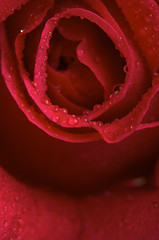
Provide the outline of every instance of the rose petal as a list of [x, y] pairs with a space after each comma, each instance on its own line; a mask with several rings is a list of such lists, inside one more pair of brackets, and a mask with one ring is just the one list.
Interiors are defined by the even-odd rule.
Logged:
[[16, 180], [12, 177], [7, 174], [4, 170], [0, 169], [0, 183], [1, 187], [0, 192], [1, 196], [0, 203], [0, 210], [1, 214], [0, 219], [0, 229], [1, 227], [0, 235], [1, 239], [16, 239], [18, 240], [23, 239], [27, 240], [34, 239], [34, 240], [45, 239], [52, 240], [52, 238], [59, 240], [63, 239], [72, 240], [77, 239], [78, 234], [80, 229], [80, 220], [78, 214], [78, 210], [75, 199], [62, 195], [54, 193], [53, 194], [48, 191], [43, 191], [36, 189], [32, 187], [26, 186]]
[[[68, 132], [72, 131], [76, 133], [74, 128], [91, 127], [99, 132], [106, 142], [110, 143], [117, 142], [127, 137], [140, 128], [139, 124], [140, 124], [149, 107], [151, 100], [158, 90], [157, 85], [146, 93], [136, 107], [125, 117], [121, 118], [121, 120], [115, 120], [109, 125], [105, 124], [104, 127], [101, 122], [91, 122], [92, 118], [87, 118], [81, 119], [73, 115], [66, 114], [55, 106], [52, 106], [50, 101], [46, 95], [47, 86], [46, 85], [45, 61], [42, 61], [42, 56], [45, 58], [48, 45], [43, 43], [43, 37], [46, 37], [47, 32], [53, 28], [52, 23], [55, 27], [62, 16], [58, 16], [48, 21], [43, 32], [38, 51], [37, 59], [40, 59], [40, 61], [37, 60], [35, 69], [37, 76], [38, 84], [35, 77], [35, 83], [39, 88], [35, 89], [26, 72], [22, 61], [22, 53], [23, 49], [25, 32], [31, 31], [33, 28], [28, 25], [23, 33], [19, 34], [16, 40], [16, 54], [19, 61], [20, 72], [30, 96], [50, 121], [46, 121], [37, 119], [37, 114], [34, 109], [25, 111], [29, 119], [52, 136], [69, 141], [91, 141], [99, 138], [99, 134], [94, 133], [73, 135]], [[127, 57], [127, 61], [130, 62], [130, 68], [127, 75], [127, 87], [111, 100], [107, 105], [103, 104], [97, 111], [94, 111], [94, 117], [96, 118], [104, 111], [108, 110], [109, 106], [113, 106], [119, 102], [122, 98], [123, 100], [129, 86], [133, 85], [134, 86], [133, 90], [136, 89], [136, 83], [143, 93], [143, 77], [145, 73], [143, 65], [140, 70], [141, 76], [141, 87], [140, 85], [140, 81], [135, 81], [134, 70], [136, 66], [138, 58], [138, 54], [133, 50], [132, 43], [127, 41], [120, 28], [112, 18], [108, 11], [105, 12], [108, 17], [108, 22], [104, 20], [95, 14], [83, 9], [77, 8], [74, 9], [70, 9], [63, 13], [63, 17], [70, 17], [75, 15], [81, 17], [88, 18], [89, 20], [94, 22], [102, 28], [113, 40], [116, 45], [118, 45], [119, 50]], [[67, 128], [65, 134], [62, 135], [63, 128]], [[57, 123], [58, 118], [58, 125], [53, 124], [50, 126], [50, 122]], [[132, 96], [133, 102], [135, 97], [131, 94], [127, 94]], [[153, 86], [155, 81], [158, 82], [156, 77], [153, 82]], [[9, 72], [8, 68], [2, 71]], [[137, 90], [134, 96], [138, 96]], [[121, 37], [125, 44], [122, 44]], [[140, 75], [135, 72], [138, 77], [140, 77]], [[38, 89], [39, 94], [35, 94]], [[109, 22], [114, 26], [113, 29]], [[32, 113], [28, 115], [28, 111]], [[68, 129], [72, 127], [72, 130]], [[145, 83], [144, 87], [146, 87]]]
[[157, 4], [154, 0], [141, 1], [135, 0], [131, 0], [127, 2], [122, 0], [116, 0], [116, 1], [121, 8], [129, 23], [143, 52], [143, 53], [146, 58], [152, 72], [153, 74], [159, 67], [159, 57], [158, 59], [159, 51], [158, 43], [159, 37], [159, 8]]
[[102, 194], [77, 198], [66, 196], [52, 192], [48, 190], [36, 189], [32, 187], [26, 186], [7, 174], [4, 170], [0, 169], [1, 201], [0, 209], [1, 213], [1, 231], [0, 236], [4, 239], [21, 239], [30, 240], [30, 238], [37, 240], [44, 239], [52, 240], [52, 236], [56, 240], [74, 240], [78, 239], [85, 240], [89, 239], [96, 240], [104, 240], [108, 238], [112, 240], [120, 239], [121, 240], [139, 240], [143, 239], [148, 240], [157, 240], [159, 233], [159, 200], [159, 189], [145, 189], [141, 187], [133, 187], [126, 190], [116, 189], [107, 190]]
[[157, 240], [159, 235], [159, 224], [158, 226], [159, 218], [159, 190], [143, 190], [139, 189], [137, 190], [132, 190], [122, 191], [106, 191], [105, 194], [96, 196], [88, 197], [83, 201], [81, 211], [83, 215], [83, 226], [82, 230], [83, 233], [81, 239], [84, 240], [88, 239], [95, 240], [103, 240], [107, 239], [114, 240], [118, 239], [121, 240], [143, 240], [141, 239], [150, 240]]
[[31, 0], [9, 0], [11, 1], [5, 0], [1, 0], [0, 3], [0, 21], [4, 21], [9, 15], [13, 14], [16, 9], [20, 9], [22, 6], [23, 5], [30, 1]]

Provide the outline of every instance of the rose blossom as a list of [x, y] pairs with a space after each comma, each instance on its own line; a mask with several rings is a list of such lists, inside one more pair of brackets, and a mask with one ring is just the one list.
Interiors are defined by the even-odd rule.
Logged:
[[[133, 1], [115, 0], [111, 1], [91, 0], [74, 1], [32, 0], [10, 1], [4, 0], [0, 2], [1, 28], [1, 69], [2, 75], [0, 89], [1, 95], [1, 160], [2, 166], [1, 170], [0, 239], [38, 239], [60, 240], [83, 239], [99, 240], [112, 239], [138, 239], [157, 240], [159, 235], [158, 202], [158, 166], [157, 162], [159, 133], [158, 129], [159, 49], [159, 16], [158, 1], [150, 0]], [[15, 178], [11, 177], [7, 172], [11, 173]]]

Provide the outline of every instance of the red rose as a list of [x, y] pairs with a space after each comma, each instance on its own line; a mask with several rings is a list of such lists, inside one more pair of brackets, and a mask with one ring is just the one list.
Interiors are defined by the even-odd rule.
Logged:
[[[1, 239], [43, 239], [54, 240], [89, 239], [93, 240], [118, 239], [138, 239], [157, 240], [159, 235], [158, 216], [158, 203], [157, 178], [153, 175], [158, 153], [159, 127], [158, 113], [159, 67], [159, 13], [158, 2], [153, 0], [130, 1], [118, 0], [114, 1], [86, 0], [80, 1], [66, 0], [52, 1], [54, 0], [8, 1], [3, 0], [0, 4], [1, 20], [5, 22], [1, 23], [1, 67], [3, 78], [0, 85], [1, 95], [1, 162], [3, 167], [19, 180], [15, 180], [1, 169], [2, 194], [1, 207]], [[44, 190], [44, 185], [54, 190]], [[57, 190], [64, 193], [56, 193]]]

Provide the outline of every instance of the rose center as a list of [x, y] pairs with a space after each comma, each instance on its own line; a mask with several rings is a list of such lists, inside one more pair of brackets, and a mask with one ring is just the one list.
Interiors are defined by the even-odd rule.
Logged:
[[[85, 19], [81, 19], [80, 17], [72, 17], [68, 19], [62, 19], [56, 28], [50, 41], [50, 47], [48, 51], [48, 67], [47, 71], [48, 75], [48, 81], [47, 79], [48, 89], [47, 94], [53, 102], [61, 107], [69, 108], [66, 102], [62, 99], [66, 98], [71, 103], [79, 107], [75, 114], [81, 115], [83, 111], [92, 110], [94, 105], [101, 104], [109, 99], [115, 90], [114, 89], [120, 90], [120, 84], [124, 83], [125, 75], [123, 69], [125, 65], [125, 60], [116, 49], [111, 39], [95, 24]], [[74, 113], [71, 108], [67, 111]]]

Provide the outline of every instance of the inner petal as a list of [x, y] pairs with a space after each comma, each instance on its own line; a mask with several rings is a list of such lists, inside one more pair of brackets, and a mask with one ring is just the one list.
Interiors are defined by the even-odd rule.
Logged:
[[[87, 109], [92, 108], [95, 103], [101, 103], [104, 99], [104, 89], [98, 81], [95, 76], [84, 64], [80, 63], [78, 59], [77, 60], [76, 50], [78, 42], [65, 39], [57, 30], [55, 30], [50, 46], [48, 58], [48, 65], [53, 69], [47, 72], [49, 78], [47, 82], [48, 84], [48, 96], [52, 99], [55, 104], [61, 105], [55, 97], [54, 93], [53, 88], [56, 87], [57, 91], [66, 97], [71, 101], [78, 105], [86, 108]], [[63, 102], [63, 107], [65, 107], [64, 104]]]
[[48, 64], [53, 68], [52, 77], [49, 77], [48, 86], [48, 94], [51, 99], [53, 99], [56, 104], [60, 105], [56, 100], [53, 94], [51, 85], [55, 85], [59, 91], [71, 101], [87, 109], [92, 110], [94, 105], [99, 104], [106, 100], [108, 100], [115, 87], [123, 83], [125, 76], [123, 69], [125, 65], [125, 60], [116, 49], [113, 43], [107, 35], [95, 24], [85, 19], [82, 19], [78, 17], [72, 17], [69, 19], [62, 19], [54, 32], [49, 51]]

